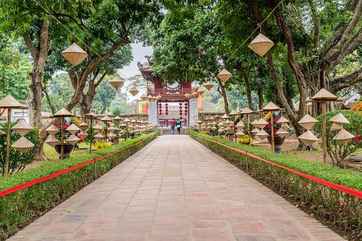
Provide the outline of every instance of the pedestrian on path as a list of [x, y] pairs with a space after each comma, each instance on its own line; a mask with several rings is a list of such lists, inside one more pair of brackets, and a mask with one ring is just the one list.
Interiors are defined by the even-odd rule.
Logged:
[[177, 131], [180, 136], [181, 133], [181, 120], [179, 119], [177, 119], [176, 124]]

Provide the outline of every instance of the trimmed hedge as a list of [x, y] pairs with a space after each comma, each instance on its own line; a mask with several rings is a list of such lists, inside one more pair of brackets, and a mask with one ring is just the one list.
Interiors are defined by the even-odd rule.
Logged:
[[362, 190], [362, 173], [349, 170], [340, 169], [326, 164], [297, 159], [292, 155], [276, 154], [262, 148], [244, 145], [228, 141], [219, 137], [213, 137], [194, 131], [190, 131], [190, 135], [195, 139], [226, 159], [231, 163], [241, 169], [273, 190], [286, 198], [327, 225], [331, 227], [346, 237], [350, 240], [358, 241], [362, 240], [362, 200], [358, 198], [342, 192], [334, 190], [305, 178], [294, 174], [285, 169], [276, 167], [260, 160], [242, 154], [225, 146], [238, 149], [255, 155], [264, 159], [284, 166], [316, 177], [321, 178], [336, 184], [341, 184], [355, 189]]
[[43, 177], [60, 170], [68, 168], [87, 160], [103, 157], [105, 158], [78, 170], [67, 173], [45, 182], [34, 185], [30, 187], [0, 198], [0, 240], [2, 241], [13, 234], [36, 218], [40, 216], [72, 195], [88, 184], [92, 182], [133, 154], [157, 137], [158, 133], [154, 132], [153, 133], [145, 134], [133, 139], [130, 139], [112, 147], [93, 152], [92, 154], [86, 153], [76, 155], [72, 158], [57, 162], [45, 162], [40, 166], [23, 172], [8, 178], [0, 178], [0, 191], [6, 189], [10, 188], [22, 183], [32, 181], [33, 179]]

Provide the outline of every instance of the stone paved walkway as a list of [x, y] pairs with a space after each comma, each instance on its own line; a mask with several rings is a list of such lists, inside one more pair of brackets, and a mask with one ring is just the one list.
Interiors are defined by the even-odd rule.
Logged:
[[250, 177], [186, 136], [162, 136], [142, 150], [93, 183], [89, 185], [54, 209], [25, 228], [8, 240], [15, 241], [206, 241], [339, 241], [343, 239]]

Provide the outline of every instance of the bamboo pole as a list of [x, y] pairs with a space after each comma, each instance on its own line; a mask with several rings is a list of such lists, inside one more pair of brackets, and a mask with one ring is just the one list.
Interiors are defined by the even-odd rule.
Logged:
[[64, 156], [64, 117], [61, 117], [60, 123], [61, 121], [60, 136], [61, 148], [60, 159], [63, 160]]
[[11, 145], [11, 108], [7, 108], [7, 131], [6, 148], [6, 154], [5, 161], [4, 172], [4, 176], [8, 176], [9, 174], [10, 157]]
[[275, 152], [275, 144], [274, 139], [275, 141], [274, 132], [274, 122], [273, 111], [271, 111], [271, 137], [272, 151]]
[[326, 102], [321, 102], [322, 114], [323, 118], [322, 123], [322, 131], [321, 129], [322, 140], [323, 158], [323, 162], [326, 163], [327, 161], [327, 138], [326, 131], [327, 125], [326, 108]]

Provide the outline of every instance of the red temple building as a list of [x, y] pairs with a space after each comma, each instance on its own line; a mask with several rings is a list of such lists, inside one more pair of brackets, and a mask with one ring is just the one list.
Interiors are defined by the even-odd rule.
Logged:
[[164, 127], [170, 126], [173, 121], [179, 119], [182, 121], [183, 127], [195, 126], [198, 118], [198, 109], [197, 100], [201, 93], [194, 89], [193, 90], [191, 81], [186, 81], [178, 83], [169, 84], [154, 73], [149, 61], [145, 64], [138, 63], [138, 67], [143, 77], [147, 83], [147, 94], [149, 103], [148, 106], [148, 117], [150, 123]]

